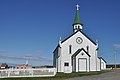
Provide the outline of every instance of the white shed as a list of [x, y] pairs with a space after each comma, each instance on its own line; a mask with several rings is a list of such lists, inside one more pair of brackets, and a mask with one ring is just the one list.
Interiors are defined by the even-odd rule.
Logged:
[[105, 70], [106, 68], [106, 63], [107, 63], [101, 56], [100, 59], [101, 70]]

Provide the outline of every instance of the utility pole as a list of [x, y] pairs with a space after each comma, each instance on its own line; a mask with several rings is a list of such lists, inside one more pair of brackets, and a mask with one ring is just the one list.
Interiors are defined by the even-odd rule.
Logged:
[[116, 68], [116, 49], [114, 47], [114, 68]]
[[120, 50], [120, 44], [115, 44], [113, 45], [114, 49], [114, 68], [117, 68], [116, 61], [117, 56], [115, 55], [117, 55], [117, 51]]

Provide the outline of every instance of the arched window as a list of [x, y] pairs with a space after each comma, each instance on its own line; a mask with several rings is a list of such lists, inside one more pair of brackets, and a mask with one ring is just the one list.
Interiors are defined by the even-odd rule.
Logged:
[[89, 53], [89, 46], [85, 47], [87, 48], [87, 52]]
[[80, 29], [80, 26], [78, 26], [78, 29]]
[[77, 26], [75, 26], [75, 29], [77, 29]]
[[72, 52], [72, 45], [69, 45], [69, 54], [73, 53]]

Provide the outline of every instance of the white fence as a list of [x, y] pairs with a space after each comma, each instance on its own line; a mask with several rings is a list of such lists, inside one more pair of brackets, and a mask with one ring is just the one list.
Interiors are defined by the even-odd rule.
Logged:
[[46, 77], [55, 76], [56, 74], [56, 68], [40, 68], [36, 69], [6, 69], [0, 70], [0, 78], [4, 78], [15, 77]]

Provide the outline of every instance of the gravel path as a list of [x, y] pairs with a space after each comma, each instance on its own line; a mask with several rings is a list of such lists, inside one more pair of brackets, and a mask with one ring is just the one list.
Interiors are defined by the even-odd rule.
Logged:
[[68, 79], [65, 80], [120, 80], [120, 70], [112, 70], [112, 71], [98, 75], [86, 76], [74, 78]]

